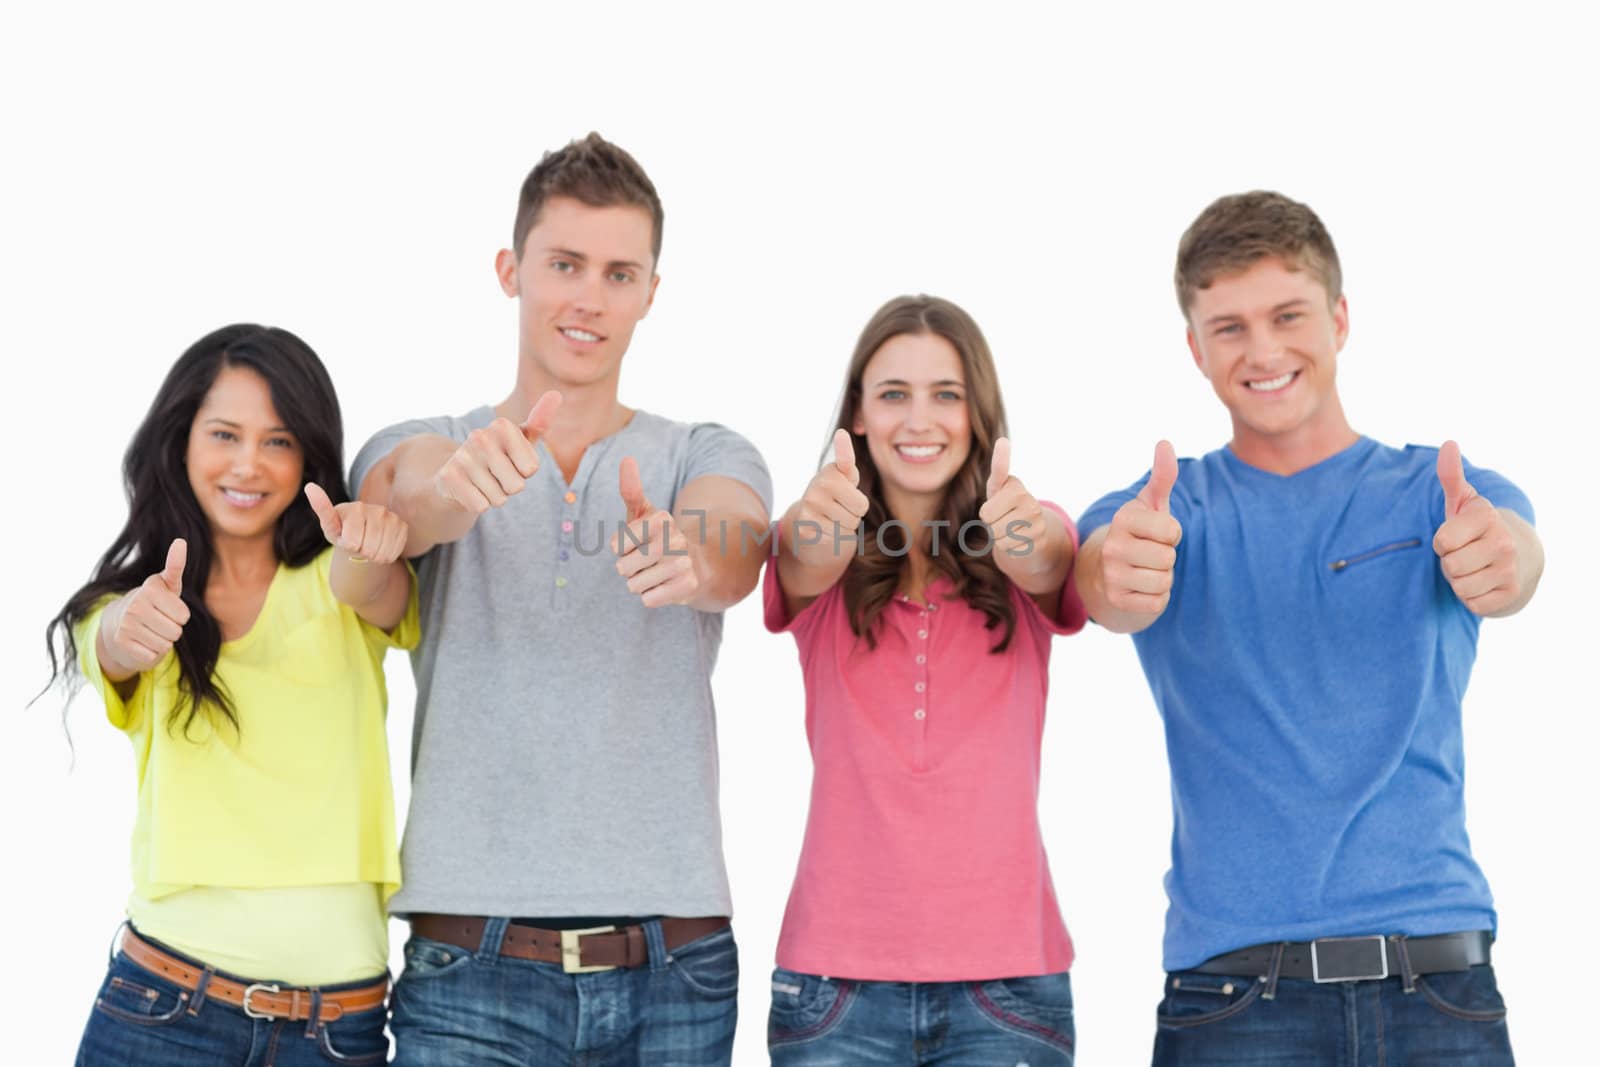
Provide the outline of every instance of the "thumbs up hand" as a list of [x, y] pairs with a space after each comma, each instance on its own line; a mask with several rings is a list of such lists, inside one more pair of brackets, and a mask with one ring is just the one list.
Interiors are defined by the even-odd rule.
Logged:
[[1459, 599], [1476, 614], [1482, 616], [1496, 613], [1521, 598], [1522, 589], [1515, 539], [1503, 515], [1475, 491], [1466, 479], [1459, 447], [1455, 441], [1445, 441], [1438, 454], [1437, 475], [1445, 497], [1445, 519], [1434, 535], [1433, 547], [1440, 560], [1441, 570]]
[[305, 485], [305, 493], [328, 542], [349, 555], [353, 562], [366, 562], [381, 565], [391, 563], [400, 558], [408, 536], [408, 525], [398, 516], [378, 504], [355, 501], [334, 505], [324, 490], [313, 482]]
[[1182, 527], [1170, 513], [1169, 500], [1179, 472], [1172, 444], [1163, 440], [1157, 444], [1150, 478], [1138, 495], [1120, 508], [1110, 524], [1100, 554], [1103, 567], [1105, 596], [1110, 606], [1119, 611], [1152, 619], [1159, 616], [1167, 606], [1173, 581], [1177, 547], [1182, 537]]
[[521, 425], [505, 417], [497, 418], [487, 426], [473, 431], [434, 476], [434, 488], [443, 497], [465, 511], [477, 515], [504, 505], [508, 499], [521, 491], [541, 464], [534, 444], [547, 432], [562, 399], [561, 394], [553, 390], [543, 393]]
[[184, 569], [187, 555], [187, 544], [182, 538], [172, 541], [162, 570], [147, 577], [143, 583], [108, 606], [103, 614], [97, 641], [97, 652], [104, 675], [114, 683], [152, 668], [162, 660], [182, 634], [183, 626], [189, 621], [190, 611], [181, 598]]
[[1047, 534], [1044, 510], [1036, 498], [1025, 488], [1020, 480], [1010, 474], [1011, 444], [1008, 438], [1000, 437], [993, 445], [991, 471], [986, 484], [986, 500], [979, 510], [979, 519], [990, 528], [993, 560], [1004, 574], [1023, 585], [1025, 577], [1050, 567], [1051, 561], [1039, 549]]
[[840, 427], [833, 437], [834, 458], [813, 477], [793, 514], [794, 535], [790, 546], [795, 556], [809, 566], [825, 567], [847, 561], [851, 554], [842, 551], [834, 533], [855, 536], [869, 508], [868, 497], [858, 488], [860, 479], [850, 432]]
[[637, 463], [632, 456], [622, 460], [619, 476], [619, 490], [627, 511], [627, 525], [613, 538], [612, 546], [618, 557], [617, 570], [627, 581], [629, 591], [640, 596], [644, 606], [650, 608], [690, 603], [700, 588], [700, 578], [689, 550], [689, 542], [667, 511], [652, 506], [644, 494]]

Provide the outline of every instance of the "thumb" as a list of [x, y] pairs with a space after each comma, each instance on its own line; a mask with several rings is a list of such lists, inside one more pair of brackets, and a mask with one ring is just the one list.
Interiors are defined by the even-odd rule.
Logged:
[[1005, 483], [1010, 476], [1011, 444], [1007, 437], [996, 438], [993, 448], [991, 470], [986, 487], [986, 497], [992, 498]]
[[835, 466], [855, 485], [859, 485], [859, 473], [856, 467], [851, 433], [843, 428], [838, 428], [834, 436], [833, 443], [835, 458]]
[[622, 498], [627, 508], [629, 522], [635, 521], [647, 515], [653, 510], [644, 493], [636, 460], [630, 456], [623, 459], [620, 466], [619, 485]]
[[1447, 519], [1456, 515], [1465, 504], [1478, 495], [1466, 479], [1459, 446], [1454, 440], [1446, 440], [1439, 450], [1437, 464], [1438, 478], [1445, 495], [1445, 515]]
[[1148, 481], [1138, 495], [1138, 499], [1154, 510], [1162, 512], [1169, 511], [1170, 494], [1178, 475], [1177, 461], [1173, 447], [1167, 440], [1161, 440], [1156, 446], [1151, 473]]
[[562, 401], [562, 396], [558, 391], [551, 390], [542, 394], [520, 428], [529, 441], [537, 441], [547, 432], [555, 414]]
[[160, 578], [172, 593], [181, 594], [183, 573], [187, 558], [187, 547], [185, 539], [177, 538], [171, 543]]
[[327, 493], [315, 483], [307, 482], [304, 492], [312, 509], [319, 521], [325, 536], [330, 543], [336, 543], [342, 531], [342, 525], [336, 509]]

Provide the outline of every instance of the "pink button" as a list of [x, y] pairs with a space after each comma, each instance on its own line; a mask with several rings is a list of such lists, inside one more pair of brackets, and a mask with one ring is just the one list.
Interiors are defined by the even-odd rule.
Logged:
[[570, 520], [564, 520], [562, 523], [562, 531], [570, 533], [573, 529], [573, 522]]

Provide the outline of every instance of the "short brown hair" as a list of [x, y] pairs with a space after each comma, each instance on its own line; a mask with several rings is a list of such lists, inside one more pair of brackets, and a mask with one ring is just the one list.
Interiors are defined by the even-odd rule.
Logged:
[[1337, 252], [1325, 227], [1310, 207], [1275, 192], [1255, 191], [1221, 197], [1202, 211], [1180, 239], [1175, 272], [1175, 285], [1181, 309], [1186, 317], [1197, 291], [1207, 288], [1220, 276], [1244, 270], [1265, 257], [1280, 257], [1289, 267], [1309, 270], [1324, 286], [1331, 306], [1342, 294], [1342, 278]]
[[661, 248], [664, 213], [654, 186], [640, 165], [626, 151], [602, 138], [596, 131], [570, 143], [560, 149], [546, 153], [523, 181], [513, 231], [513, 251], [520, 259], [526, 236], [536, 223], [540, 212], [548, 200], [555, 197], [569, 197], [592, 207], [636, 206], [647, 210], [652, 220], [652, 257], [658, 262]]

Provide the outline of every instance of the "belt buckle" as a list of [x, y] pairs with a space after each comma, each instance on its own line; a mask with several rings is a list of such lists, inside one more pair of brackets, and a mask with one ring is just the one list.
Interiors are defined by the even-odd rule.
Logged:
[[272, 1014], [254, 1010], [251, 1006], [251, 998], [254, 993], [265, 992], [276, 994], [281, 992], [280, 985], [261, 982], [256, 982], [249, 985], [245, 988], [241, 1007], [244, 1013], [250, 1018], [266, 1020], [278, 1017]]
[[561, 937], [561, 946], [562, 968], [565, 973], [571, 974], [592, 973], [616, 969], [616, 965], [593, 965], [585, 966], [581, 964], [581, 955], [580, 938], [584, 935], [615, 932], [616, 926], [603, 926], [592, 928], [560, 931]]
[[[1365, 935], [1367, 936], [1316, 939], [1311, 942], [1311, 958], [1314, 982], [1323, 984], [1335, 982], [1378, 980], [1387, 978], [1389, 973], [1386, 946], [1386, 939], [1384, 935]], [[1319, 958], [1319, 946], [1340, 945], [1371, 942], [1376, 946], [1379, 969], [1376, 973], [1330, 974], [1325, 977], [1322, 973], [1322, 964]]]

